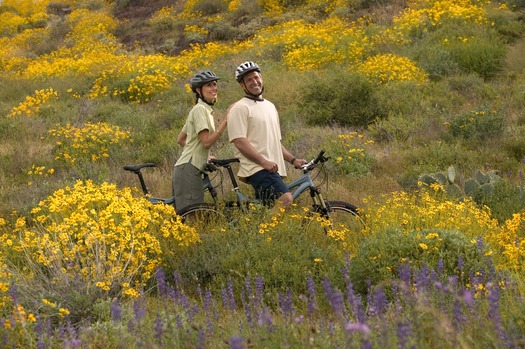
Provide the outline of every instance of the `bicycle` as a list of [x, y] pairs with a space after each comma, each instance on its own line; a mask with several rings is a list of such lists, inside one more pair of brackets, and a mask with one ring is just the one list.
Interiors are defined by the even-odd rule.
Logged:
[[[232, 212], [240, 211], [245, 213], [249, 211], [251, 204], [261, 204], [256, 200], [251, 198], [242, 192], [231, 165], [240, 161], [236, 157], [228, 159], [210, 159], [204, 167], [203, 176], [203, 190], [208, 191], [212, 197], [213, 203], [209, 202], [195, 203], [180, 210], [176, 213], [185, 221], [191, 219], [192, 222], [205, 222], [216, 226], [224, 222], [230, 223], [233, 216]], [[331, 158], [325, 156], [325, 151], [321, 150], [314, 159], [302, 165], [300, 169], [303, 171], [303, 175], [287, 184], [292, 194], [294, 201], [305, 192], [309, 191], [312, 202], [309, 213], [318, 215], [330, 223], [327, 229], [331, 230], [344, 228], [349, 229], [361, 228], [365, 225], [358, 213], [357, 207], [347, 202], [334, 200], [325, 200], [319, 187], [315, 185], [311, 173], [316, 168], [325, 164]], [[235, 200], [220, 203], [217, 191], [213, 185], [208, 173], [217, 171], [221, 168], [226, 169], [235, 194]], [[162, 203], [175, 206], [176, 197], [163, 198], [151, 197], [141, 172], [141, 168], [156, 167], [152, 162], [144, 164], [123, 166], [125, 170], [130, 171], [138, 175], [141, 186], [144, 193], [152, 203]]]

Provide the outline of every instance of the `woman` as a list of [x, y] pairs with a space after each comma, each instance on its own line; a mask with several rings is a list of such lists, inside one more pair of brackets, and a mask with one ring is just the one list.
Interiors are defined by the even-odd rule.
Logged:
[[183, 128], [176, 141], [183, 147], [182, 153], [175, 165], [172, 181], [173, 188], [173, 192], [176, 198], [176, 209], [177, 211], [191, 204], [202, 202], [204, 201], [204, 193], [201, 172], [203, 165], [207, 162], [209, 155], [209, 149], [220, 137], [227, 125], [225, 117], [216, 130], [215, 126], [212, 107], [216, 101], [218, 96], [218, 87], [217, 82], [219, 78], [216, 74], [210, 71], [201, 71], [193, 76], [190, 81], [191, 88], [196, 97], [196, 102], [189, 114]]

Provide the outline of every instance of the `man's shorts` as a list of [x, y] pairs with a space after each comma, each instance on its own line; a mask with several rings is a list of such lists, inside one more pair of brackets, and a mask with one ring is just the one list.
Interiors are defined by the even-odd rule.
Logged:
[[261, 170], [246, 178], [249, 184], [251, 184], [255, 191], [255, 195], [256, 199], [261, 200], [263, 204], [269, 206], [273, 205], [276, 200], [281, 196], [289, 191], [287, 186], [281, 177], [278, 173], [271, 173], [266, 170]]

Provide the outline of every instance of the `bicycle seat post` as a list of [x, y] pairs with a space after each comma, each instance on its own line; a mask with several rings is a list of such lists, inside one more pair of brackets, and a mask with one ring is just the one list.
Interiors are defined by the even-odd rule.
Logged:
[[149, 191], [149, 190], [146, 185], [142, 174], [140, 170], [139, 170], [135, 172], [138, 176], [141, 186], [142, 189], [144, 194], [146, 195], [150, 194]]
[[238, 191], [239, 189], [238, 183], [235, 177], [233, 170], [230, 165], [231, 164], [226, 164], [228, 165], [224, 165], [224, 166], [227, 170], [232, 184], [235, 191]]

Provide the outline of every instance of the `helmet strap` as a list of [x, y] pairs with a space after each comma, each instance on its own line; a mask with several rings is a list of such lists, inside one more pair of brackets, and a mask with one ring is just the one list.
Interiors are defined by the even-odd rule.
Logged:
[[257, 95], [255, 95], [251, 93], [246, 89], [244, 89], [245, 95], [245, 97], [255, 101], [264, 101], [264, 98], [259, 97], [263, 94], [264, 90], [264, 85], [261, 90], [261, 93]]

